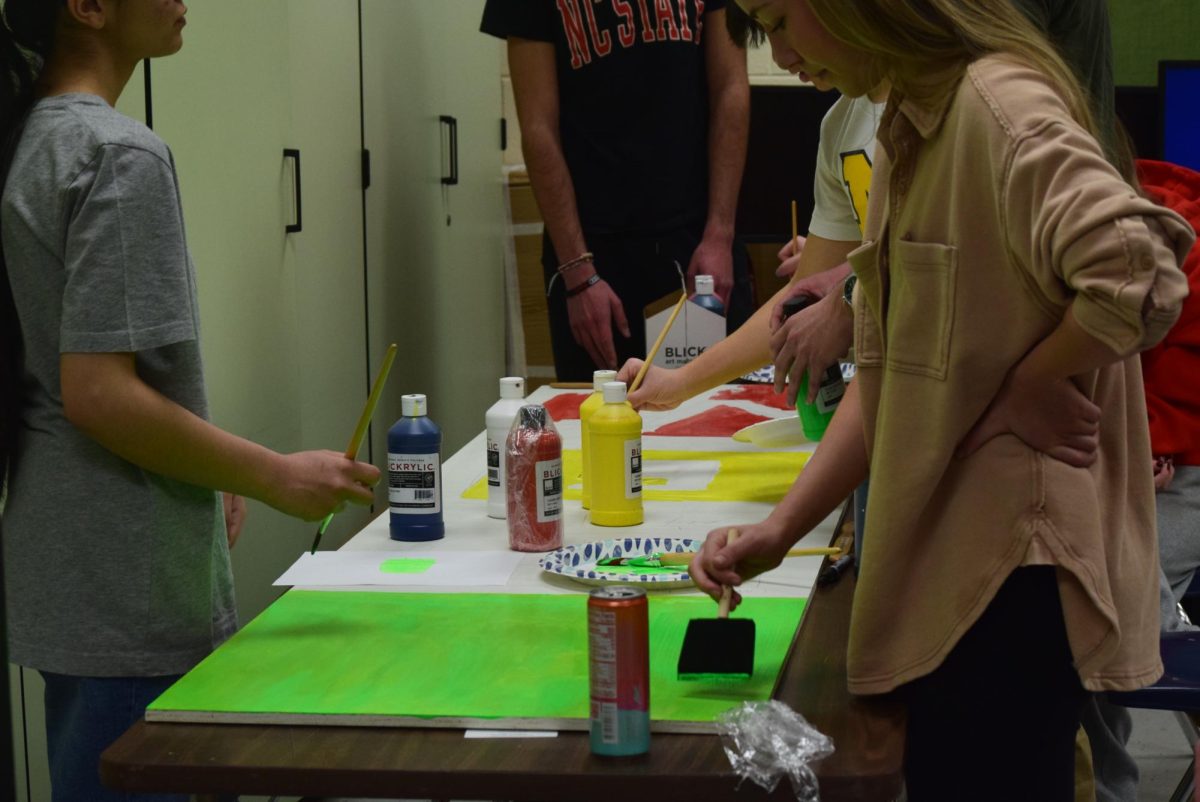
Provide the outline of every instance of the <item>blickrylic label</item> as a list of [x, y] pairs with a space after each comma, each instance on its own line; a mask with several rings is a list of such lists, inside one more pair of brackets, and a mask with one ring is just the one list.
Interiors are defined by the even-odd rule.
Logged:
[[641, 456], [642, 446], [640, 438], [625, 441], [624, 445], [625, 461], [625, 499], [639, 498], [642, 490], [642, 461]]
[[501, 447], [499, 443], [488, 436], [487, 441], [487, 450], [488, 486], [499, 488], [500, 485], [500, 455]]
[[441, 511], [440, 477], [440, 462], [437, 454], [396, 454], [388, 453], [389, 505], [391, 512], [398, 514], [433, 514]]
[[826, 370], [822, 376], [816, 399], [817, 410], [822, 414], [832, 411], [838, 404], [844, 395], [845, 386], [841, 371], [840, 364], [836, 363]]
[[535, 463], [535, 475], [537, 479], [537, 519], [539, 523], [558, 520], [561, 516], [562, 510], [562, 459], [539, 461]]

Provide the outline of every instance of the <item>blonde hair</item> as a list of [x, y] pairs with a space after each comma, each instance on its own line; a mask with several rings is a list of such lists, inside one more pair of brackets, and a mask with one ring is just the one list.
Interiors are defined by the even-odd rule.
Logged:
[[[1008, 0], [798, 0], [809, 3], [814, 14], [834, 38], [866, 53], [874, 82], [887, 78], [895, 89], [917, 101], [932, 101], [953, 91], [969, 63], [987, 54], [1006, 54], [1046, 76], [1062, 97], [1073, 119], [1101, 143], [1109, 142], [1111, 132], [1099, 132], [1087, 92], [1080, 84], [1076, 76], [1042, 32]], [[1117, 168], [1128, 178], [1132, 173], [1132, 157], [1128, 152], [1116, 155]]]

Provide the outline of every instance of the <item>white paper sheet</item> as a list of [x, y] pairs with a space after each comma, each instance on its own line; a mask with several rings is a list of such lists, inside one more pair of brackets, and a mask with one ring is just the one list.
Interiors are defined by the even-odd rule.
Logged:
[[488, 730], [468, 729], [464, 731], [464, 739], [510, 739], [533, 738], [555, 738], [559, 736], [557, 731]]
[[327, 586], [503, 586], [526, 554], [510, 551], [371, 551], [341, 550], [303, 554], [288, 570], [275, 581], [273, 585], [314, 587]]

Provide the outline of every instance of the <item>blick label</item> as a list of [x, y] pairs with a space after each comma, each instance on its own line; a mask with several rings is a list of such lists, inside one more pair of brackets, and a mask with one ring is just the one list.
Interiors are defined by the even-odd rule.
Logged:
[[390, 511], [395, 514], [429, 515], [441, 512], [440, 463], [437, 454], [396, 454], [388, 453], [388, 494]]
[[497, 488], [500, 488], [500, 444], [489, 436], [487, 439], [487, 470], [488, 486]]
[[845, 387], [839, 363], [835, 363], [827, 369], [822, 376], [816, 399], [816, 406], [818, 411], [823, 414], [830, 412], [835, 409], [844, 395]]
[[642, 487], [642, 446], [640, 438], [625, 441], [624, 445], [625, 463], [625, 499], [631, 499], [640, 498]]
[[562, 458], [535, 462], [537, 521], [541, 523], [558, 520], [561, 516], [562, 510]]

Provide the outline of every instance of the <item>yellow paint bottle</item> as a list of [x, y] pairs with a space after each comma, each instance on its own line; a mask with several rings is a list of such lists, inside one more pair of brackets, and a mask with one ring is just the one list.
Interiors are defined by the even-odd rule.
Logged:
[[644, 519], [641, 476], [642, 466], [641, 417], [626, 400], [626, 383], [613, 381], [603, 385], [603, 405], [593, 413], [589, 422], [592, 493], [590, 519], [593, 524], [604, 526], [628, 526], [640, 524]]
[[591, 503], [591, 493], [589, 459], [590, 450], [589, 435], [589, 420], [596, 410], [604, 405], [602, 390], [604, 384], [616, 380], [617, 371], [611, 370], [595, 370], [593, 376], [593, 393], [580, 405], [579, 414], [581, 429], [582, 492], [582, 509], [590, 509]]

